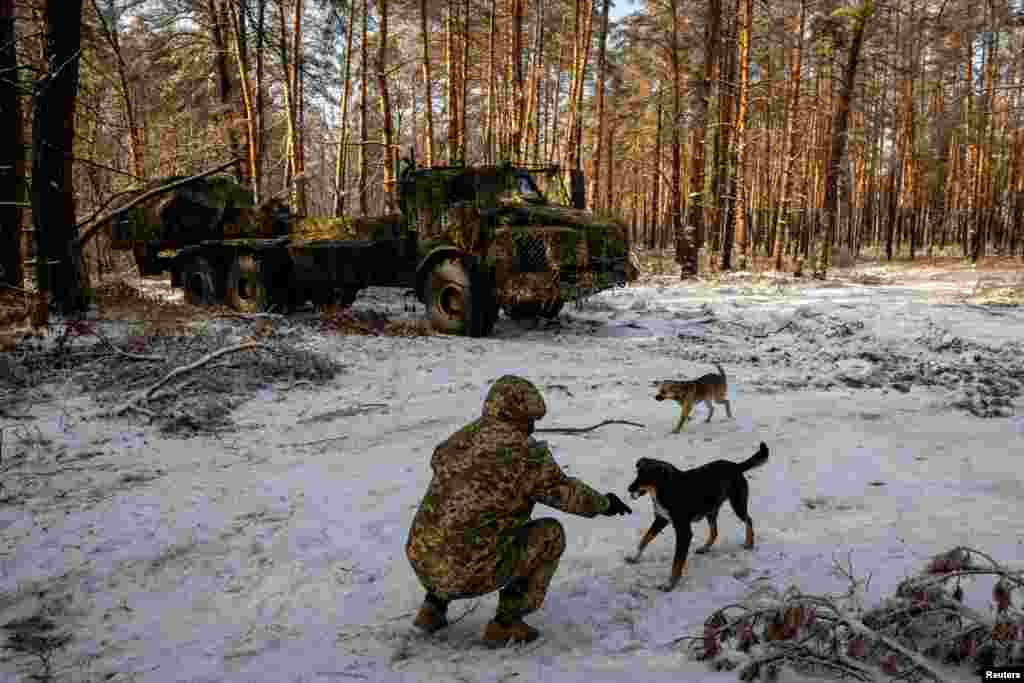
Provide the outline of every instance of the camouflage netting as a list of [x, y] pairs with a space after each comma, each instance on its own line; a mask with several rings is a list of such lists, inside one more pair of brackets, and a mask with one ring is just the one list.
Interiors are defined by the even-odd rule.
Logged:
[[293, 217], [289, 223], [289, 234], [293, 239], [309, 241], [332, 240], [365, 240], [382, 241], [394, 239], [397, 235], [400, 222], [399, 214], [387, 214], [380, 216], [360, 217], [356, 218], [319, 216], [311, 217]]
[[485, 253], [487, 261], [494, 266], [500, 305], [554, 307], [558, 302], [575, 299], [614, 283], [634, 279], [624, 258], [627, 254], [628, 228], [618, 221], [598, 219], [590, 212], [549, 203], [536, 188], [528, 170], [507, 166], [418, 170], [402, 178], [406, 188], [404, 209], [419, 236], [421, 257], [439, 245], [451, 244], [471, 253]]
[[[221, 237], [210, 232], [215, 226], [232, 225], [230, 236], [257, 237], [257, 222], [251, 219], [254, 206], [252, 193], [238, 184], [233, 178], [225, 176], [213, 176], [199, 179], [152, 198], [119, 217], [112, 228], [112, 236], [115, 243], [131, 240], [144, 241], [194, 241]], [[183, 179], [187, 176], [170, 176], [151, 181], [144, 189], [126, 195], [121, 201], [121, 205], [147, 192]]]

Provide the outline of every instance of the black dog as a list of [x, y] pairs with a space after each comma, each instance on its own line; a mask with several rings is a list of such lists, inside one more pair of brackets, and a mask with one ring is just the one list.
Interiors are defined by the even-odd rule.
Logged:
[[669, 591], [675, 588], [686, 568], [686, 561], [693, 534], [690, 524], [705, 517], [709, 524], [709, 534], [706, 544], [695, 552], [705, 554], [717, 538], [717, 514], [727, 497], [736, 515], [746, 524], [745, 549], [754, 548], [754, 534], [752, 522], [747, 509], [749, 486], [744, 473], [765, 463], [770, 455], [766, 444], [762, 442], [757, 453], [742, 463], [718, 460], [684, 472], [667, 462], [643, 457], [637, 463], [637, 477], [627, 490], [634, 500], [647, 493], [652, 494], [656, 519], [640, 541], [636, 555], [625, 559], [632, 564], [638, 561], [647, 545], [671, 522], [676, 530], [676, 545], [671, 577], [662, 590]]

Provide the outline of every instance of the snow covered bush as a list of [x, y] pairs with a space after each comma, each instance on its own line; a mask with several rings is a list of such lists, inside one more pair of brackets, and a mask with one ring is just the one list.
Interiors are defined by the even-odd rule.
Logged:
[[[748, 604], [730, 604], [716, 611], [705, 621], [703, 635], [679, 639], [689, 641], [691, 654], [718, 670], [738, 669], [739, 680], [773, 679], [782, 665], [804, 673], [871, 681], [881, 675], [898, 681], [945, 680], [936, 664], [987, 667], [1024, 664], [1024, 612], [1021, 607], [1024, 571], [1009, 571], [983, 552], [959, 546], [932, 559], [921, 573], [902, 581], [893, 597], [865, 613], [860, 609], [858, 583], [849, 572], [842, 571], [851, 581], [852, 590], [842, 597], [807, 595], [792, 587], [780, 594], [772, 590], [761, 590]], [[964, 599], [964, 588], [986, 585], [985, 579], [995, 579], [989, 612], [967, 606]]]

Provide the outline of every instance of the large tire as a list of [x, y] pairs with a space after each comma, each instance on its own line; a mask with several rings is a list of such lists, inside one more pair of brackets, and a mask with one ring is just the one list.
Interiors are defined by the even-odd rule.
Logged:
[[541, 317], [549, 319], [556, 319], [564, 307], [564, 301], [560, 299], [552, 303], [544, 306], [543, 306], [540, 313]]
[[359, 292], [359, 288], [354, 286], [347, 286], [340, 289], [338, 295], [338, 303], [344, 306], [351, 306], [357, 298]]
[[472, 281], [470, 305], [471, 327], [469, 331], [470, 336], [477, 337], [486, 337], [490, 335], [498, 318], [499, 308], [496, 296], [495, 274], [493, 270], [477, 265], [472, 265]]
[[290, 313], [298, 307], [300, 297], [294, 282], [291, 262], [284, 250], [277, 251], [271, 250], [263, 253], [258, 261], [261, 285], [264, 289], [267, 307], [279, 313]]
[[560, 299], [550, 304], [543, 304], [535, 302], [507, 305], [505, 307], [507, 314], [514, 320], [524, 320], [541, 318], [550, 319], [557, 318], [564, 306], [564, 302]]
[[222, 302], [221, 289], [222, 274], [209, 260], [201, 256], [194, 256], [185, 266], [182, 271], [185, 300], [187, 304], [199, 306], [217, 304]]
[[267, 304], [266, 288], [264, 287], [260, 268], [256, 259], [250, 255], [239, 255], [234, 258], [228, 272], [225, 287], [225, 303], [234, 310], [246, 312], [254, 311]]
[[433, 328], [440, 332], [458, 335], [466, 334], [470, 327], [467, 320], [471, 304], [471, 280], [470, 275], [460, 259], [450, 257], [440, 261], [427, 276], [425, 298], [428, 318]]

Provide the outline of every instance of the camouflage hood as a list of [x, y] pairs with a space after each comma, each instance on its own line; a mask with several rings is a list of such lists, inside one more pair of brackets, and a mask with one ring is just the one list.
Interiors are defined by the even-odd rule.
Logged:
[[533, 383], [526, 379], [511, 375], [505, 375], [494, 382], [484, 402], [482, 416], [506, 421], [521, 423], [542, 418], [546, 413], [546, 405], [539, 391]]
[[510, 226], [547, 225], [560, 225], [583, 229], [598, 225], [610, 225], [623, 231], [626, 227], [615, 221], [611, 221], [598, 219], [592, 212], [554, 204], [536, 203], [513, 199], [501, 202], [502, 210], [498, 219], [500, 223]]
[[626, 255], [628, 240], [628, 229], [626, 225], [617, 220], [605, 217], [597, 217], [592, 212], [561, 205], [510, 199], [502, 202], [502, 208], [497, 215], [497, 221], [501, 227], [512, 229], [516, 231], [533, 227], [559, 227], [577, 231], [586, 238], [593, 256], [621, 257]]

